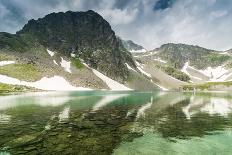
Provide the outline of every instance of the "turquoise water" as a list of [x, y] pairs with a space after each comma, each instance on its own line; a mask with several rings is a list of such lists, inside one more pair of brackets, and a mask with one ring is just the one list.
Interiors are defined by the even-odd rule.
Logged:
[[229, 93], [197, 93], [159, 92], [121, 92], [99, 91], [91, 92], [54, 92], [32, 93], [0, 96], [0, 155], [5, 154], [104, 154], [127, 155], [142, 154], [149, 155], [164, 154], [177, 155], [194, 154], [198, 155], [225, 154], [232, 155], [232, 95]]

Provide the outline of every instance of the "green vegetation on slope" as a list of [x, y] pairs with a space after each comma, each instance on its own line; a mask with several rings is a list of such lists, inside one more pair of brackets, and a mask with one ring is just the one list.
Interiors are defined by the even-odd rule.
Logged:
[[232, 86], [232, 81], [227, 81], [229, 82], [209, 82], [202, 84], [195, 84], [189, 85], [185, 85], [181, 88], [185, 91], [190, 91], [194, 90], [194, 88], [197, 90], [201, 90], [201, 91], [205, 90], [209, 90], [214, 88], [217, 87], [223, 86], [224, 87], [228, 87]]
[[9, 49], [15, 51], [19, 52], [23, 52], [27, 50], [27, 44], [22, 40], [20, 36], [16, 35], [14, 35], [6, 33], [1, 32], [0, 35], [0, 49], [3, 48]]
[[77, 69], [81, 69], [85, 66], [81, 63], [80, 59], [76, 58], [72, 58], [71, 61], [72, 65], [76, 67]]
[[197, 68], [205, 68], [209, 66], [209, 65], [213, 67], [222, 65], [222, 64], [228, 60], [232, 59], [231, 58], [231, 57], [227, 55], [223, 55], [214, 53], [211, 53], [205, 56], [203, 56], [197, 60], [193, 60], [195, 59], [190, 60], [190, 65], [191, 65]]
[[216, 51], [207, 49], [197, 46], [188, 45], [182, 44], [173, 44], [172, 43], [163, 45], [158, 49], [155, 49], [159, 52], [157, 54], [162, 60], [167, 60], [169, 64], [177, 69], [179, 69], [183, 67], [185, 62], [189, 61], [191, 66], [193, 66], [198, 69], [204, 69], [210, 66], [213, 67], [219, 66], [223, 64], [227, 61], [232, 59], [231, 57], [227, 55], [223, 55], [219, 54], [219, 51]]
[[157, 68], [159, 68], [166, 73], [171, 76], [181, 81], [185, 81], [186, 82], [190, 80], [190, 77], [186, 74], [178, 70], [173, 67], [167, 66], [156, 65]]
[[33, 89], [28, 87], [16, 85], [11, 85], [0, 83], [0, 93], [4, 93], [17, 92], [24, 92], [30, 90], [31, 90]]
[[16, 78], [20, 80], [31, 81], [39, 80], [42, 77], [39, 71], [35, 65], [29, 64], [12, 64], [8, 65], [2, 66], [0, 68], [0, 74], [6, 75], [11, 77]]

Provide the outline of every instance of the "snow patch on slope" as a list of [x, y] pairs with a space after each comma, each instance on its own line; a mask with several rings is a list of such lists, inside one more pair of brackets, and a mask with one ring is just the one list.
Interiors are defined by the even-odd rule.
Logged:
[[4, 65], [14, 64], [16, 62], [14, 61], [0, 61], [0, 66], [6, 66]]
[[62, 67], [63, 67], [66, 72], [72, 73], [71, 70], [71, 62], [69, 61], [64, 60], [62, 56], [61, 58], [61, 62], [60, 63]]
[[141, 57], [145, 57], [155, 55], [157, 53], [153, 52], [148, 53], [150, 54], [141, 55]]
[[167, 63], [168, 62], [159, 58], [156, 59], [154, 59], [152, 60], [158, 61], [163, 63]]
[[201, 78], [194, 76], [191, 75], [187, 70], [187, 68], [190, 68], [204, 75], [209, 78], [209, 81], [212, 82], [222, 82], [226, 80], [226, 79], [232, 75], [232, 73], [228, 70], [223, 67], [224, 66], [219, 66], [212, 68], [213, 67], [208, 67], [204, 70], [198, 70], [193, 67], [189, 65], [189, 62], [186, 62], [182, 69], [180, 70], [185, 73], [191, 77], [199, 80], [203, 80]]
[[75, 58], [77, 56], [73, 53], [71, 53], [71, 57]]
[[125, 86], [124, 85], [117, 82], [106, 76], [98, 71], [94, 69], [92, 69], [93, 73], [105, 82], [111, 90], [133, 90]]
[[181, 71], [190, 76], [190, 75], [187, 70], [187, 69], [189, 66], [189, 62], [186, 62], [181, 70]]
[[142, 68], [138, 67], [137, 67], [140, 72], [147, 76], [151, 78], [151, 75], [143, 70]]
[[143, 53], [147, 51], [146, 49], [135, 50], [133, 49], [129, 51], [132, 53]]
[[88, 66], [86, 63], [82, 62], [86, 67], [92, 70], [94, 74], [98, 77], [104, 82], [106, 83], [108, 87], [112, 90], [118, 90], [116, 91], [123, 90], [133, 90], [127, 87], [122, 84], [118, 83], [120, 82], [115, 81], [108, 77], [96, 70]]
[[226, 51], [224, 52], [217, 53], [219, 54], [226, 55], [231, 55]]
[[126, 63], [124, 64], [126, 65], [128, 69], [133, 70], [134, 72], [138, 72]]
[[225, 76], [229, 71], [222, 66], [217, 66], [219, 67], [211, 68], [213, 67], [208, 67], [208, 68], [204, 70], [201, 70], [199, 71], [210, 78], [210, 81], [215, 81], [215, 82], [219, 81], [223, 81], [227, 79], [226, 78], [229, 76]]
[[161, 90], [166, 91], [170, 90], [166, 88], [156, 83], [155, 84], [151, 78], [151, 82], [158, 86]]
[[58, 65], [59, 64], [55, 61], [57, 60], [53, 60], [54, 64]]
[[135, 61], [136, 65], [137, 65], [137, 69], [143, 74], [151, 78], [152, 76], [148, 73], [143, 70], [143, 64], [142, 66], [139, 62]]
[[155, 83], [160, 89], [164, 91], [167, 91], [170, 90], [160, 85]]
[[52, 57], [53, 56], [55, 55], [55, 52], [50, 51], [52, 50], [47, 49], [48, 54]]
[[203, 80], [201, 78], [191, 75], [187, 70], [187, 68], [190, 68], [195, 70], [199, 72], [199, 71], [194, 68], [190, 66], [189, 67], [189, 62], [186, 62], [182, 69], [180, 70], [186, 74], [191, 78], [193, 78], [199, 80]]
[[[148, 73], [143, 70], [143, 65], [136, 61], [135, 62], [137, 66], [137, 69], [143, 74], [147, 76], [147, 77], [152, 78], [151, 74]], [[154, 83], [152, 79], [151, 80], [151, 82], [158, 86], [161, 90], [166, 91], [168, 91], [168, 89], [156, 83]], [[170, 77], [171, 77], [171, 76], [170, 75]]]
[[35, 82], [31, 82], [21, 81], [15, 78], [9, 77], [5, 75], [0, 75], [0, 82], [2, 83], [16, 85], [21, 85], [25, 86], [32, 87], [43, 90], [52, 90], [67, 91], [84, 90], [92, 90], [88, 88], [79, 87], [75, 87], [69, 84], [64, 78], [59, 76], [55, 76], [50, 78], [44, 77], [40, 80]]

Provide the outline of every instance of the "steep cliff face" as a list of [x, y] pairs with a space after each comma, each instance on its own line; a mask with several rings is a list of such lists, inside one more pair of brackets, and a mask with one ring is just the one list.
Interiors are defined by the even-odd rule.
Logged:
[[121, 82], [125, 81], [128, 76], [128, 70], [125, 65], [125, 63], [135, 66], [130, 53], [125, 49], [120, 41], [116, 37], [114, 32], [108, 22], [101, 17], [100, 15], [93, 11], [81, 12], [75, 12], [67, 11], [69, 12], [52, 13], [44, 17], [37, 20], [30, 20], [16, 35], [22, 38], [31, 38], [31, 42], [37, 43], [42, 45], [47, 48], [54, 50], [67, 56], [75, 55], [77, 57], [84, 60], [88, 65], [99, 70], [108, 76]]

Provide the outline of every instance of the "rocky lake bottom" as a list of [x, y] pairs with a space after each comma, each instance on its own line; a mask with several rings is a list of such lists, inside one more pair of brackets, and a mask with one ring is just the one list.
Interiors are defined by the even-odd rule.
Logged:
[[232, 95], [226, 92], [220, 93], [193, 93], [171, 92], [136, 92], [132, 91], [126, 92], [100, 91], [87, 91], [83, 92], [50, 92], [0, 95], [0, 155], [19, 154], [101, 154], [127, 155], [144, 154], [148, 155], [165, 154], [176, 154], [180, 155], [189, 154], [226, 154], [232, 154]]

